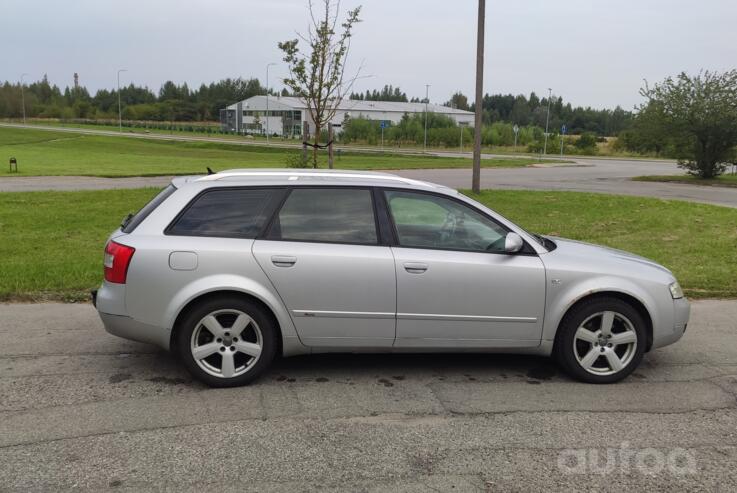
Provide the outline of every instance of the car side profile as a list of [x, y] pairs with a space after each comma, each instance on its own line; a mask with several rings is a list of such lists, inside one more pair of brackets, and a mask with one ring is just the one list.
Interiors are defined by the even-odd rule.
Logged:
[[104, 281], [92, 298], [108, 333], [174, 351], [193, 376], [211, 386], [234, 386], [248, 383], [264, 372], [276, 356], [329, 352], [506, 352], [552, 356], [573, 378], [592, 383], [619, 382], [638, 366], [645, 352], [676, 342], [685, 332], [691, 309], [671, 271], [654, 262], [619, 250], [530, 233], [495, 212], [450, 188], [382, 173], [305, 170], [232, 170], [208, 175], [177, 178], [110, 236], [104, 251]]

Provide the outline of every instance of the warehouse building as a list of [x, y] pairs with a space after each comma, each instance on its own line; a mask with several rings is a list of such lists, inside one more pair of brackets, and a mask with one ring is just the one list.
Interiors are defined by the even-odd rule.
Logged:
[[[314, 124], [305, 105], [300, 98], [279, 96], [254, 96], [243, 101], [235, 103], [220, 111], [220, 119], [223, 130], [247, 134], [264, 134], [268, 131], [272, 135], [299, 137], [301, 133], [303, 122], [309, 122], [310, 133], [314, 133]], [[365, 118], [373, 120], [384, 121], [388, 125], [399, 123], [404, 114], [424, 113], [426, 107], [425, 103], [352, 100], [347, 99], [342, 101], [332, 121], [335, 131], [339, 132], [342, 125], [346, 118]], [[452, 118], [460, 125], [472, 125], [474, 116], [471, 112], [433, 104], [427, 104], [427, 112], [443, 114]]]

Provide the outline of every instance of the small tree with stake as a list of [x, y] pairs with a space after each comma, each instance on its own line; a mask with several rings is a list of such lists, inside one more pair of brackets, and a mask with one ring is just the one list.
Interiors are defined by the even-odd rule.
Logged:
[[649, 100], [641, 109], [648, 112], [653, 125], [658, 125], [667, 132], [674, 141], [679, 157], [679, 166], [687, 170], [689, 174], [703, 178], [714, 178], [724, 171], [728, 162], [734, 158], [734, 148], [737, 144], [737, 69], [721, 73], [704, 71], [693, 77], [681, 72], [675, 79], [670, 77], [650, 88], [647, 83], [640, 93]]
[[359, 22], [360, 6], [347, 12], [347, 16], [340, 26], [343, 32], [336, 32], [340, 11], [340, 3], [329, 0], [323, 0], [318, 10], [311, 0], [308, 5], [311, 21], [307, 35], [298, 35], [307, 45], [307, 51], [301, 51], [298, 38], [278, 43], [279, 48], [284, 52], [284, 59], [289, 69], [289, 75], [283, 82], [293, 94], [301, 98], [315, 126], [313, 154], [313, 167], [317, 168], [318, 145], [321, 132], [331, 121], [344, 97], [349, 94], [353, 84], [358, 77], [358, 72], [350, 79], [344, 79], [345, 66], [349, 51], [353, 25]]

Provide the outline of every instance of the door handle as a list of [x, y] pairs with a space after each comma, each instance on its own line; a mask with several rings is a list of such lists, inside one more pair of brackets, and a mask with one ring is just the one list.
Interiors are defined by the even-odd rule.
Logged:
[[405, 269], [408, 273], [415, 274], [419, 274], [423, 273], [428, 270], [428, 265], [423, 263], [411, 262], [407, 262], [403, 264]]
[[296, 262], [298, 258], [291, 256], [284, 256], [276, 255], [271, 257], [271, 260], [274, 265], [278, 267], [289, 267], [293, 266]]

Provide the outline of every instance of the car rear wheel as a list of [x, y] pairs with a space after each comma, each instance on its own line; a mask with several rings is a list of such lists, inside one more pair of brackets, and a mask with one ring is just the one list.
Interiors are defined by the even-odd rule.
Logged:
[[176, 341], [178, 353], [190, 373], [200, 381], [214, 387], [228, 387], [244, 385], [255, 379], [268, 368], [276, 352], [276, 327], [272, 317], [258, 305], [248, 300], [235, 297], [208, 300], [195, 307], [185, 318], [179, 329]]
[[640, 314], [629, 304], [617, 298], [600, 298], [582, 302], [573, 308], [564, 318], [561, 324], [556, 342], [556, 358], [572, 377], [590, 383], [611, 383], [619, 381], [629, 375], [640, 363], [644, 354], [646, 335], [645, 324]]

